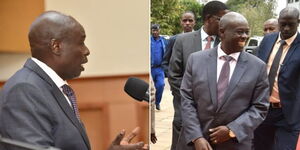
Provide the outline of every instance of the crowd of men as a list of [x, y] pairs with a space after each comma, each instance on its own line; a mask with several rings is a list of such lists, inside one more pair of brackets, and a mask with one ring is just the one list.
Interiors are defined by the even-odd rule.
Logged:
[[[153, 78], [154, 84], [164, 81], [163, 75], [168, 78], [173, 97], [174, 114], [172, 130], [172, 141], [171, 150], [187, 150], [192, 149], [203, 150], [295, 150], [300, 130], [300, 94], [300, 46], [298, 29], [299, 21], [299, 10], [292, 7], [286, 7], [280, 13], [278, 19], [271, 18], [263, 24], [264, 37], [257, 50], [257, 55], [249, 54], [243, 50], [249, 38], [250, 32], [248, 21], [244, 16], [236, 12], [232, 12], [224, 3], [217, 1], [210, 1], [204, 6], [202, 14], [203, 26], [194, 32], [195, 16], [190, 10], [182, 14], [181, 21], [183, 32], [174, 36], [159, 49], [151, 42], [151, 74]], [[162, 78], [157, 79], [154, 72], [159, 67]], [[160, 110], [161, 95], [158, 97], [156, 92], [156, 98], [159, 98], [156, 108]], [[153, 30], [158, 24], [151, 26], [153, 38], [155, 36]], [[152, 62], [159, 59], [158, 64]], [[157, 52], [162, 56], [158, 58]]]

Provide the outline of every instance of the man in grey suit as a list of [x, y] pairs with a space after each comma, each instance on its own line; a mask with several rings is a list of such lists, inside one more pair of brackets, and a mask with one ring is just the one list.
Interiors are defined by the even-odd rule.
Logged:
[[249, 35], [249, 29], [247, 20], [242, 15], [235, 12], [230, 12], [223, 16], [220, 21], [220, 25], [219, 29], [221, 41], [220, 45], [210, 50], [193, 53], [188, 59], [187, 66], [182, 82], [181, 88], [182, 104], [182, 110], [183, 126], [177, 147], [178, 150], [187, 150], [191, 149], [202, 150], [251, 150], [251, 141], [254, 129], [264, 120], [269, 106], [268, 99], [268, 92], [269, 88], [266, 69], [266, 64], [254, 56], [243, 51], [242, 50]]
[[170, 85], [173, 97], [174, 116], [173, 120], [173, 124], [172, 143], [171, 150], [175, 150], [179, 135], [182, 125], [181, 112], [180, 108], [181, 104], [181, 97], [179, 91], [182, 79], [185, 69], [187, 60], [190, 54], [194, 52], [203, 50], [204, 49], [208, 49], [214, 47], [219, 44], [218, 31], [219, 21], [222, 16], [227, 12], [228, 12], [227, 7], [224, 3], [217, 1], [211, 1], [204, 6], [202, 14], [203, 18], [204, 24], [198, 31], [191, 32], [179, 35], [177, 37], [174, 45], [172, 54], [169, 65], [169, 76], [168, 80]]
[[[55, 11], [49, 11], [40, 15], [31, 25], [28, 37], [31, 49], [32, 57], [28, 59], [23, 68], [17, 72], [7, 81], [2, 90], [0, 96], [0, 135], [12, 139], [37, 145], [57, 147], [63, 150], [90, 150], [91, 148], [84, 126], [80, 119], [75, 96], [73, 91], [65, 81], [79, 76], [84, 69], [83, 64], [88, 62], [87, 57], [90, 52], [84, 43], [86, 35], [83, 27], [74, 18]], [[142, 142], [134, 144], [119, 145], [124, 136], [125, 132], [121, 131], [112, 144], [109, 149], [116, 150], [125, 148], [130, 149], [142, 149], [144, 144]], [[0, 150], [22, 150], [13, 146], [0, 143]]]

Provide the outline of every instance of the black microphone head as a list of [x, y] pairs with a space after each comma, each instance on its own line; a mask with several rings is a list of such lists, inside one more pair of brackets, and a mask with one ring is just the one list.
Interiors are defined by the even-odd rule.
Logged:
[[130, 77], [126, 82], [125, 86], [124, 87], [124, 91], [133, 98], [139, 101], [141, 101], [145, 100], [145, 96], [148, 90], [149, 86], [149, 84], [142, 80], [138, 78], [132, 77]]

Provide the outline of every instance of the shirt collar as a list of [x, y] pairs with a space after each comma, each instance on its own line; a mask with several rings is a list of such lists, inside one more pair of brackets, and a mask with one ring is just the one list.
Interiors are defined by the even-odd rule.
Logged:
[[[221, 44], [219, 44], [218, 47], [217, 51], [218, 59], [220, 59], [220, 57], [227, 55], [221, 48]], [[231, 53], [229, 56], [233, 57], [234, 60], [237, 61], [241, 52], [234, 52], [236, 53]]]
[[69, 84], [64, 80], [51, 68], [41, 61], [33, 57], [31, 58], [40, 68], [41, 66], [42, 70], [46, 72], [46, 73], [53, 81], [57, 86], [57, 87], [62, 88], [60, 87], [64, 85], [65, 84]]
[[151, 35], [151, 40], [155, 41], [159, 41], [163, 39], [161, 38], [163, 37], [159, 36], [158, 40], [154, 40], [156, 39], [152, 36]]
[[[201, 30], [201, 35], [202, 41], [207, 41], [207, 37], [209, 36], [204, 30], [202, 25]], [[217, 36], [213, 35], [211, 36], [213, 40], [211, 41], [215, 41], [216, 37]]]
[[[297, 31], [293, 36], [288, 39], [285, 40], [286, 43], [289, 47], [295, 39], [298, 33]], [[276, 42], [277, 43], [279, 43], [281, 40], [281, 35], [280, 37], [281, 33], [280, 33], [278, 38]]]
[[[182, 35], [184, 33], [189, 33], [187, 32], [182, 31]], [[193, 30], [190, 32], [194, 32], [194, 28]]]

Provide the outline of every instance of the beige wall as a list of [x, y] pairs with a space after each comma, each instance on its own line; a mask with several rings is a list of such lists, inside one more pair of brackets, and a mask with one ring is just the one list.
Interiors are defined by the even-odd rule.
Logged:
[[[89, 62], [85, 66], [85, 70], [82, 74], [82, 76], [95, 76], [144, 73], [148, 73], [149, 63], [149, 36], [149, 0], [112, 1], [100, 0], [52, 0], [45, 0], [45, 6], [46, 10], [56, 10], [70, 15], [77, 19], [84, 27], [87, 35], [86, 44], [90, 50]], [[0, 81], [8, 79], [16, 70], [22, 66], [24, 61], [31, 55], [27, 54], [16, 54], [0, 53]]]

